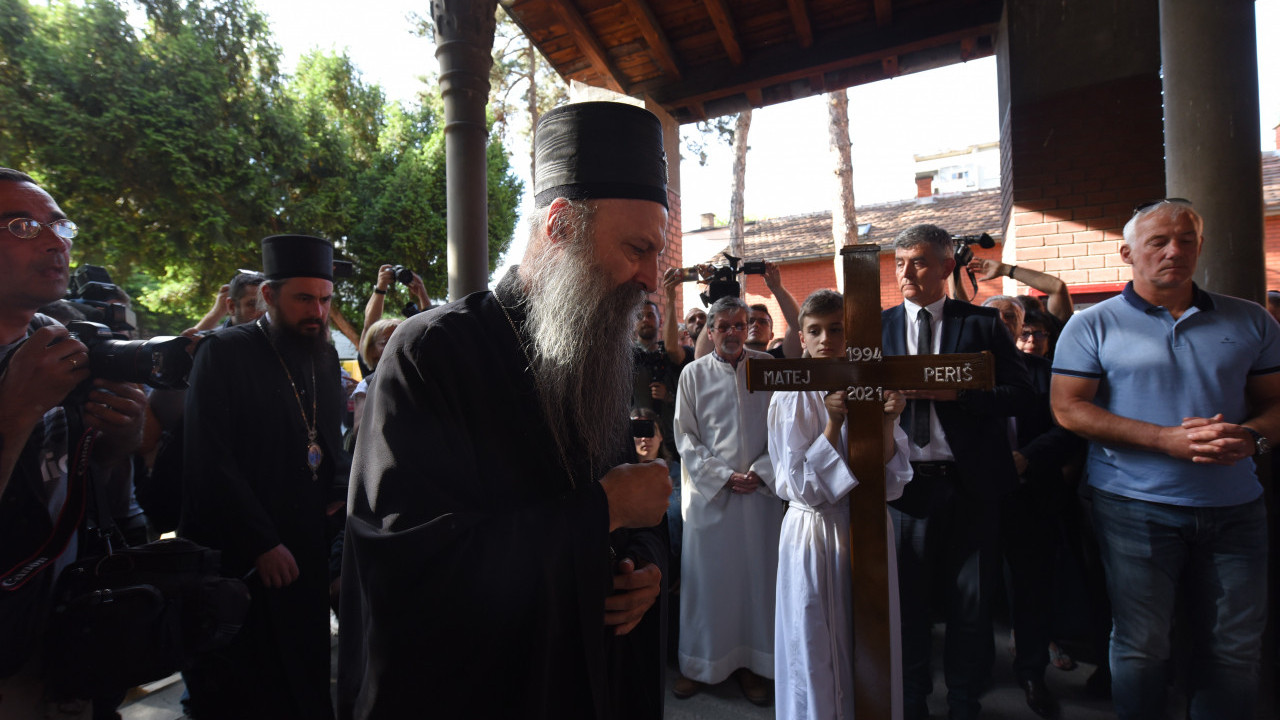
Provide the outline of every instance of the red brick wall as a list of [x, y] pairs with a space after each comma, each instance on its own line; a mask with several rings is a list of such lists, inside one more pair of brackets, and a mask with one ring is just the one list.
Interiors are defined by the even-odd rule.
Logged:
[[1280, 215], [1272, 215], [1264, 218], [1264, 244], [1266, 259], [1266, 279], [1267, 289], [1280, 290]]
[[[676, 192], [668, 188], [669, 219], [666, 234], [666, 247], [659, 257], [658, 262], [658, 278], [659, 286], [656, 292], [650, 294], [651, 299], [658, 303], [659, 307], [664, 307], [665, 297], [661, 284], [663, 275], [668, 268], [675, 267], [682, 267], [681, 196]], [[677, 292], [676, 297], [677, 314], [683, 319], [683, 296], [682, 292]]]
[[1009, 155], [1008, 174], [1003, 180], [1012, 187], [1012, 217], [1005, 241], [1015, 243], [1017, 264], [1057, 275], [1072, 286], [1124, 282], [1131, 278], [1130, 268], [1121, 262], [1118, 251], [1123, 226], [1136, 203], [1164, 196], [1163, 137], [1160, 79], [1143, 75], [1084, 88], [1011, 109], [1004, 122], [1011, 123], [1001, 150]]
[[[837, 289], [833, 261], [827, 257], [822, 259], [781, 265], [781, 277], [783, 285], [800, 306], [814, 290], [824, 288]], [[769, 307], [774, 320], [774, 335], [779, 338], [786, 329], [779, 306], [760, 275], [747, 275], [745, 290], [747, 304], [762, 303]], [[880, 257], [881, 293], [881, 304], [884, 309], [902, 303], [902, 296], [895, 277], [894, 256], [891, 252], [881, 252]], [[1001, 280], [979, 281], [979, 290], [975, 302], [980, 302], [988, 296], [1001, 294]], [[975, 256], [1000, 261], [1001, 246], [988, 249], [975, 248]], [[967, 275], [961, 273], [966, 289], [972, 294]]]

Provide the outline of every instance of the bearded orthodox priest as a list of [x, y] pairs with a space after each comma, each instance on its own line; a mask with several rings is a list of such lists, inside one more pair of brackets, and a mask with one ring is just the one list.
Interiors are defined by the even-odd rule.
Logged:
[[545, 114], [536, 134], [535, 212], [523, 265], [509, 271], [493, 292], [479, 292], [409, 319], [396, 330], [381, 360], [356, 450], [343, 568], [338, 701], [340, 718], [402, 718], [419, 709], [439, 717], [596, 718], [662, 717], [662, 599], [667, 543], [663, 520], [671, 485], [663, 464], [636, 465], [628, 412], [632, 376], [631, 335], [640, 301], [657, 287], [657, 258], [664, 248], [667, 225], [666, 163], [659, 120], [645, 109], [616, 103], [581, 103]]
[[184, 502], [179, 534], [222, 552], [222, 571], [229, 576], [245, 578], [252, 595], [251, 609], [238, 636], [227, 649], [207, 656], [184, 675], [190, 695], [188, 709], [192, 718], [292, 718], [322, 720], [333, 716], [330, 692], [329, 577], [328, 558], [331, 539], [326, 528], [326, 507], [345, 494], [348, 465], [343, 455], [339, 423], [345, 408], [336, 353], [328, 339], [328, 312], [332, 291], [332, 246], [327, 240], [286, 234], [263, 239], [265, 282], [260, 290], [268, 313], [257, 321], [221, 330], [200, 342], [190, 379], [185, 411]]

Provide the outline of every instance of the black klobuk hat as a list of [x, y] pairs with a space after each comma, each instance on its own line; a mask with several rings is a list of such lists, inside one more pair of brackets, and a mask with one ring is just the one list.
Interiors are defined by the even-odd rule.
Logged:
[[661, 123], [654, 114], [640, 107], [616, 102], [584, 102], [559, 107], [545, 114], [539, 122], [535, 139], [535, 208], [547, 207], [557, 196], [573, 200], [614, 198], [651, 200], [668, 208], [667, 187], [667, 167]]
[[311, 277], [333, 281], [333, 244], [325, 239], [302, 235], [275, 235], [262, 239], [263, 269], [267, 280], [277, 280], [298, 277]]

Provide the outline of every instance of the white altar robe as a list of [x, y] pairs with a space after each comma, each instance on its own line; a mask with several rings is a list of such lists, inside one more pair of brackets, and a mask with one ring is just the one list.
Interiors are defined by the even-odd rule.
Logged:
[[[691, 679], [714, 685], [742, 666], [766, 678], [773, 676], [774, 606], [779, 534], [784, 507], [772, 490], [773, 468], [769, 458], [766, 421], [771, 392], [747, 392], [744, 357], [735, 368], [710, 353], [685, 368], [680, 376], [674, 428], [682, 463], [682, 512], [684, 518], [678, 658], [681, 672]], [[738, 494], [725, 487], [732, 473], [754, 471], [764, 481], [754, 493]], [[773, 361], [768, 354], [746, 350], [748, 358]]]
[[[769, 409], [769, 445], [775, 465], [774, 492], [789, 503], [781, 530], [777, 582], [775, 664], [775, 699], [777, 720], [848, 720], [854, 717], [852, 658], [852, 616], [848, 492], [858, 483], [847, 465], [848, 425], [842, 427], [839, 452], [823, 434], [827, 418], [822, 392], [776, 392]], [[894, 720], [902, 720], [901, 639], [892, 522], [887, 524], [888, 537], [892, 683], [884, 692], [891, 693]], [[897, 499], [912, 476], [907, 435], [895, 422], [894, 432], [895, 454], [886, 467], [886, 500]]]

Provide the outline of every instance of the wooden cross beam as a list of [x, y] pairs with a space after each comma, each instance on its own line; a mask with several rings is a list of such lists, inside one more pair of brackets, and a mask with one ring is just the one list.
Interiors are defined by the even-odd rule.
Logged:
[[879, 248], [875, 243], [843, 247], [846, 354], [845, 359], [748, 360], [746, 372], [749, 391], [848, 390], [849, 465], [859, 483], [850, 493], [850, 554], [852, 570], [854, 704], [859, 720], [891, 720], [893, 706], [902, 701], [891, 692], [892, 665], [887, 527], [882, 427], [884, 390], [941, 389], [992, 389], [995, 383], [994, 360], [990, 353], [883, 357], [882, 353]]

